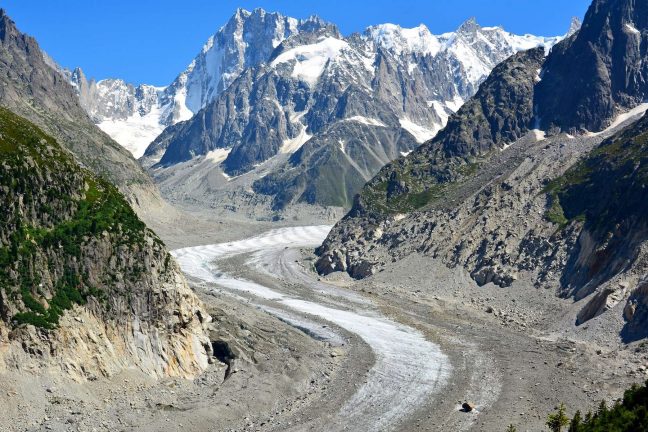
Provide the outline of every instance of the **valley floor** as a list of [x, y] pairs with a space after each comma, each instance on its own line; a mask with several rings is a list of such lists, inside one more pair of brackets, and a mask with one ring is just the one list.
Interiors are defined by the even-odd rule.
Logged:
[[[510, 422], [518, 426], [518, 430], [544, 431], [545, 416], [562, 400], [571, 410], [594, 408], [601, 398], [618, 398], [626, 386], [646, 379], [639, 370], [643, 354], [612, 341], [600, 346], [555, 329], [570, 327], [565, 321], [572, 303], [554, 298], [553, 293], [519, 283], [511, 288], [477, 287], [463, 270], [450, 270], [430, 258], [413, 256], [364, 281], [354, 281], [338, 273], [321, 279], [312, 270], [312, 249], [328, 230], [325, 226], [289, 228], [263, 223], [240, 224], [230, 221], [183, 223], [179, 220], [160, 233], [172, 248], [213, 245], [174, 251], [194, 288], [209, 307], [216, 324], [211, 340], [224, 342], [231, 353], [209, 367], [207, 373], [193, 381], [169, 380], [155, 382], [133, 371], [80, 384], [53, 374], [8, 376], [0, 383], [1, 431], [329, 431], [342, 430], [365, 431], [503, 431]], [[469, 414], [458, 410], [464, 400], [474, 403], [477, 409]]]

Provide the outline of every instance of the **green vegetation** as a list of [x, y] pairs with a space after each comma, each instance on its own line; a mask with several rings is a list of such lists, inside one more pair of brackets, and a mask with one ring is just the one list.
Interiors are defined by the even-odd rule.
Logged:
[[555, 413], [549, 415], [546, 424], [552, 432], [561, 432], [563, 427], [569, 425], [569, 419], [566, 414], [566, 407], [562, 402], [557, 408]]
[[[142, 247], [149, 232], [118, 190], [108, 182], [79, 167], [70, 155], [57, 144], [55, 140], [27, 121], [5, 109], [0, 108], [0, 206], [4, 208], [0, 215], [0, 287], [4, 292], [4, 296], [20, 311], [9, 318], [16, 324], [31, 324], [48, 330], [56, 327], [62, 314], [76, 304], [83, 305], [92, 297], [100, 301], [105, 299], [105, 293], [90, 284], [80, 268], [89, 243], [108, 234], [113, 249], [123, 245], [132, 248]], [[54, 278], [53, 285], [45, 292], [39, 276], [45, 272]], [[134, 269], [130, 276], [136, 279], [144, 269]]]
[[561, 227], [565, 227], [570, 221], [565, 217], [563, 208], [560, 203], [560, 200], [557, 195], [551, 195], [551, 205], [546, 214], [546, 218], [551, 222]]
[[634, 385], [628, 390], [625, 393], [622, 401], [618, 401], [609, 409], [603, 400], [595, 413], [588, 413], [583, 420], [580, 413], [578, 411], [570, 423], [569, 432], [627, 432], [644, 431], [648, 430], [648, 381], [642, 386]]
[[593, 230], [608, 230], [629, 217], [639, 217], [645, 213], [646, 208], [645, 191], [648, 186], [648, 118], [644, 118], [604, 142], [588, 154], [586, 158], [572, 167], [563, 175], [550, 182], [545, 189], [550, 198], [550, 206], [546, 213], [546, 219], [563, 227], [573, 220], [585, 221]]
[[[605, 401], [601, 402], [595, 413], [588, 412], [583, 419], [580, 411], [577, 411], [571, 421], [566, 415], [566, 407], [561, 403], [554, 413], [549, 415], [546, 424], [551, 432], [560, 432], [566, 426], [568, 426], [567, 432], [629, 432], [648, 431], [648, 381], [642, 386], [634, 385], [624, 393], [624, 397], [609, 408]], [[509, 425], [507, 432], [516, 431], [515, 426]]]
[[[391, 164], [372, 181], [365, 186], [361, 192], [363, 203], [371, 212], [389, 215], [390, 214], [408, 213], [425, 208], [441, 200], [476, 174], [480, 166], [480, 162], [458, 158], [440, 161], [429, 160], [427, 156], [408, 160], [407, 164], [397, 161]], [[390, 190], [391, 187], [402, 190], [395, 191]]]

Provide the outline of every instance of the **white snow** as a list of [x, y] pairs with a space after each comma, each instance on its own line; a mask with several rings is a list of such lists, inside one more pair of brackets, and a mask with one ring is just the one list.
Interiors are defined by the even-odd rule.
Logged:
[[530, 132], [532, 132], [537, 142], [538, 141], [542, 141], [546, 139], [546, 132], [539, 129], [534, 129]]
[[607, 132], [611, 131], [629, 119], [643, 115], [648, 109], [648, 103], [642, 103], [628, 112], [618, 115], [609, 126], [605, 130], [598, 132], [589, 132], [586, 136], [597, 136]]
[[299, 46], [282, 53], [270, 64], [275, 68], [278, 64], [288, 62], [294, 62], [292, 77], [299, 79], [313, 86], [317, 83], [327, 63], [331, 60], [336, 58], [344, 48], [348, 47], [348, 43], [342, 40], [331, 37], [327, 37], [314, 44]]
[[192, 119], [194, 112], [188, 108], [186, 100], [187, 98], [187, 87], [183, 86], [175, 93], [174, 98], [174, 106], [173, 119], [174, 123]]
[[285, 140], [280, 148], [279, 152], [283, 154], [290, 153], [294, 153], [313, 136], [306, 132], [307, 126], [301, 123], [301, 119], [307, 112], [305, 111], [294, 113], [291, 117], [291, 122], [298, 123], [300, 127], [300, 131], [296, 137]]
[[434, 129], [429, 129], [413, 122], [407, 118], [400, 118], [399, 121], [402, 128], [406, 130], [415, 137], [418, 143], [422, 143], [434, 137], [437, 133], [439, 129], [435, 124]]
[[387, 127], [384, 123], [379, 120], [362, 116], [354, 116], [344, 119], [344, 121], [353, 121], [361, 123], [367, 125], [372, 126], [383, 127]]
[[160, 124], [159, 120], [160, 112], [160, 108], [154, 107], [151, 112], [142, 117], [137, 112], [125, 120], [105, 120], [99, 123], [97, 126], [129, 151], [136, 158], [141, 157], [150, 143], [164, 130], [164, 126]]
[[287, 153], [293, 153], [303, 146], [306, 142], [312, 138], [312, 136], [306, 132], [307, 126], [302, 126], [301, 130], [295, 138], [285, 140], [280, 148], [280, 153], [284, 154]]
[[400, 154], [403, 158], [404, 157], [408, 156], [411, 152], [412, 151], [401, 151]]
[[452, 101], [446, 101], [445, 104], [452, 112], [457, 112], [465, 102], [459, 95], [456, 95]]
[[431, 101], [430, 103], [434, 110], [437, 115], [441, 120], [442, 125], [446, 125], [450, 114], [449, 109], [444, 106], [441, 102], [435, 101]]
[[627, 23], [626, 22], [625, 27], [629, 32], [633, 34], [639, 35], [642, 33], [631, 23]]
[[338, 140], [339, 147], [342, 152], [342, 153], [346, 154], [345, 142], [344, 141], [340, 139], [341, 140]]
[[[239, 254], [256, 252], [256, 257], [267, 257], [275, 265], [268, 269], [279, 280], [287, 274], [301, 276], [303, 281], [317, 292], [323, 284], [316, 282], [309, 273], [304, 273], [293, 260], [276, 262], [276, 257], [286, 248], [316, 247], [323, 241], [331, 227], [327, 226], [278, 228], [253, 238], [228, 243], [185, 248], [172, 252], [184, 272], [190, 276], [216, 285], [234, 293], [235, 300], [240, 295], [249, 295], [265, 301], [262, 307], [271, 314], [274, 310], [287, 308], [300, 316], [295, 316], [282, 310], [278, 314], [279, 318], [310, 330], [313, 316], [324, 319], [362, 338], [374, 352], [374, 364], [365, 376], [361, 385], [331, 421], [347, 425], [354, 418], [365, 422], [365, 430], [391, 430], [398, 420], [416, 410], [433, 395], [442, 389], [450, 375], [451, 366], [446, 355], [442, 353], [437, 345], [427, 340], [420, 331], [386, 318], [376, 309], [365, 303], [356, 303], [353, 296], [349, 293], [342, 305], [323, 290], [323, 296], [316, 301], [305, 300], [297, 295], [288, 295], [251, 281], [231, 276], [220, 271], [214, 261]], [[334, 337], [317, 331], [316, 337]], [[276, 306], [268, 305], [272, 301]]]
[[232, 149], [230, 148], [224, 149], [226, 148], [221, 148], [210, 151], [206, 154], [205, 159], [209, 160], [215, 164], [218, 164], [226, 159]]
[[422, 24], [414, 28], [403, 28], [398, 25], [386, 23], [368, 28], [368, 32], [375, 41], [381, 46], [400, 54], [404, 51], [434, 56], [442, 49], [443, 45], [437, 36], [432, 35], [428, 28]]

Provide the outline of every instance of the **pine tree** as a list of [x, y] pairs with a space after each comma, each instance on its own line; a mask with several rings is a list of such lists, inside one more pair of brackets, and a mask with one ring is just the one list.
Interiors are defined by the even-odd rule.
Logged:
[[506, 432], [517, 432], [517, 431], [516, 427], [512, 424], [510, 424], [506, 430]]
[[562, 403], [557, 408], [555, 413], [549, 415], [546, 424], [552, 432], [561, 432], [563, 427], [569, 425], [569, 419], [566, 415], [566, 406]]
[[577, 410], [569, 426], [568, 432], [580, 432], [582, 428], [582, 418], [580, 410]]

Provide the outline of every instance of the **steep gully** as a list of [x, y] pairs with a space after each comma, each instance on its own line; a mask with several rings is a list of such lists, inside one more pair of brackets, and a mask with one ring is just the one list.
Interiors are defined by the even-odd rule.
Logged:
[[[397, 427], [398, 423], [422, 405], [431, 396], [439, 393], [449, 379], [451, 368], [448, 358], [437, 345], [427, 340], [419, 331], [391, 320], [382, 315], [373, 304], [349, 291], [319, 282], [295, 260], [296, 248], [314, 247], [320, 244], [330, 230], [330, 226], [312, 226], [275, 229], [255, 237], [234, 242], [177, 249], [173, 253], [186, 275], [203, 282], [208, 289], [223, 288], [233, 296], [250, 299], [261, 308], [283, 320], [332, 345], [344, 344], [343, 330], [358, 336], [373, 350], [375, 360], [363, 383], [328, 423], [327, 430], [389, 430]], [[276, 279], [297, 282], [308, 290], [298, 292], [287, 285], [274, 289], [248, 279], [228, 274], [219, 269], [219, 262], [245, 254], [252, 254], [244, 261], [245, 265]], [[317, 322], [318, 318], [333, 324], [332, 328]]]

